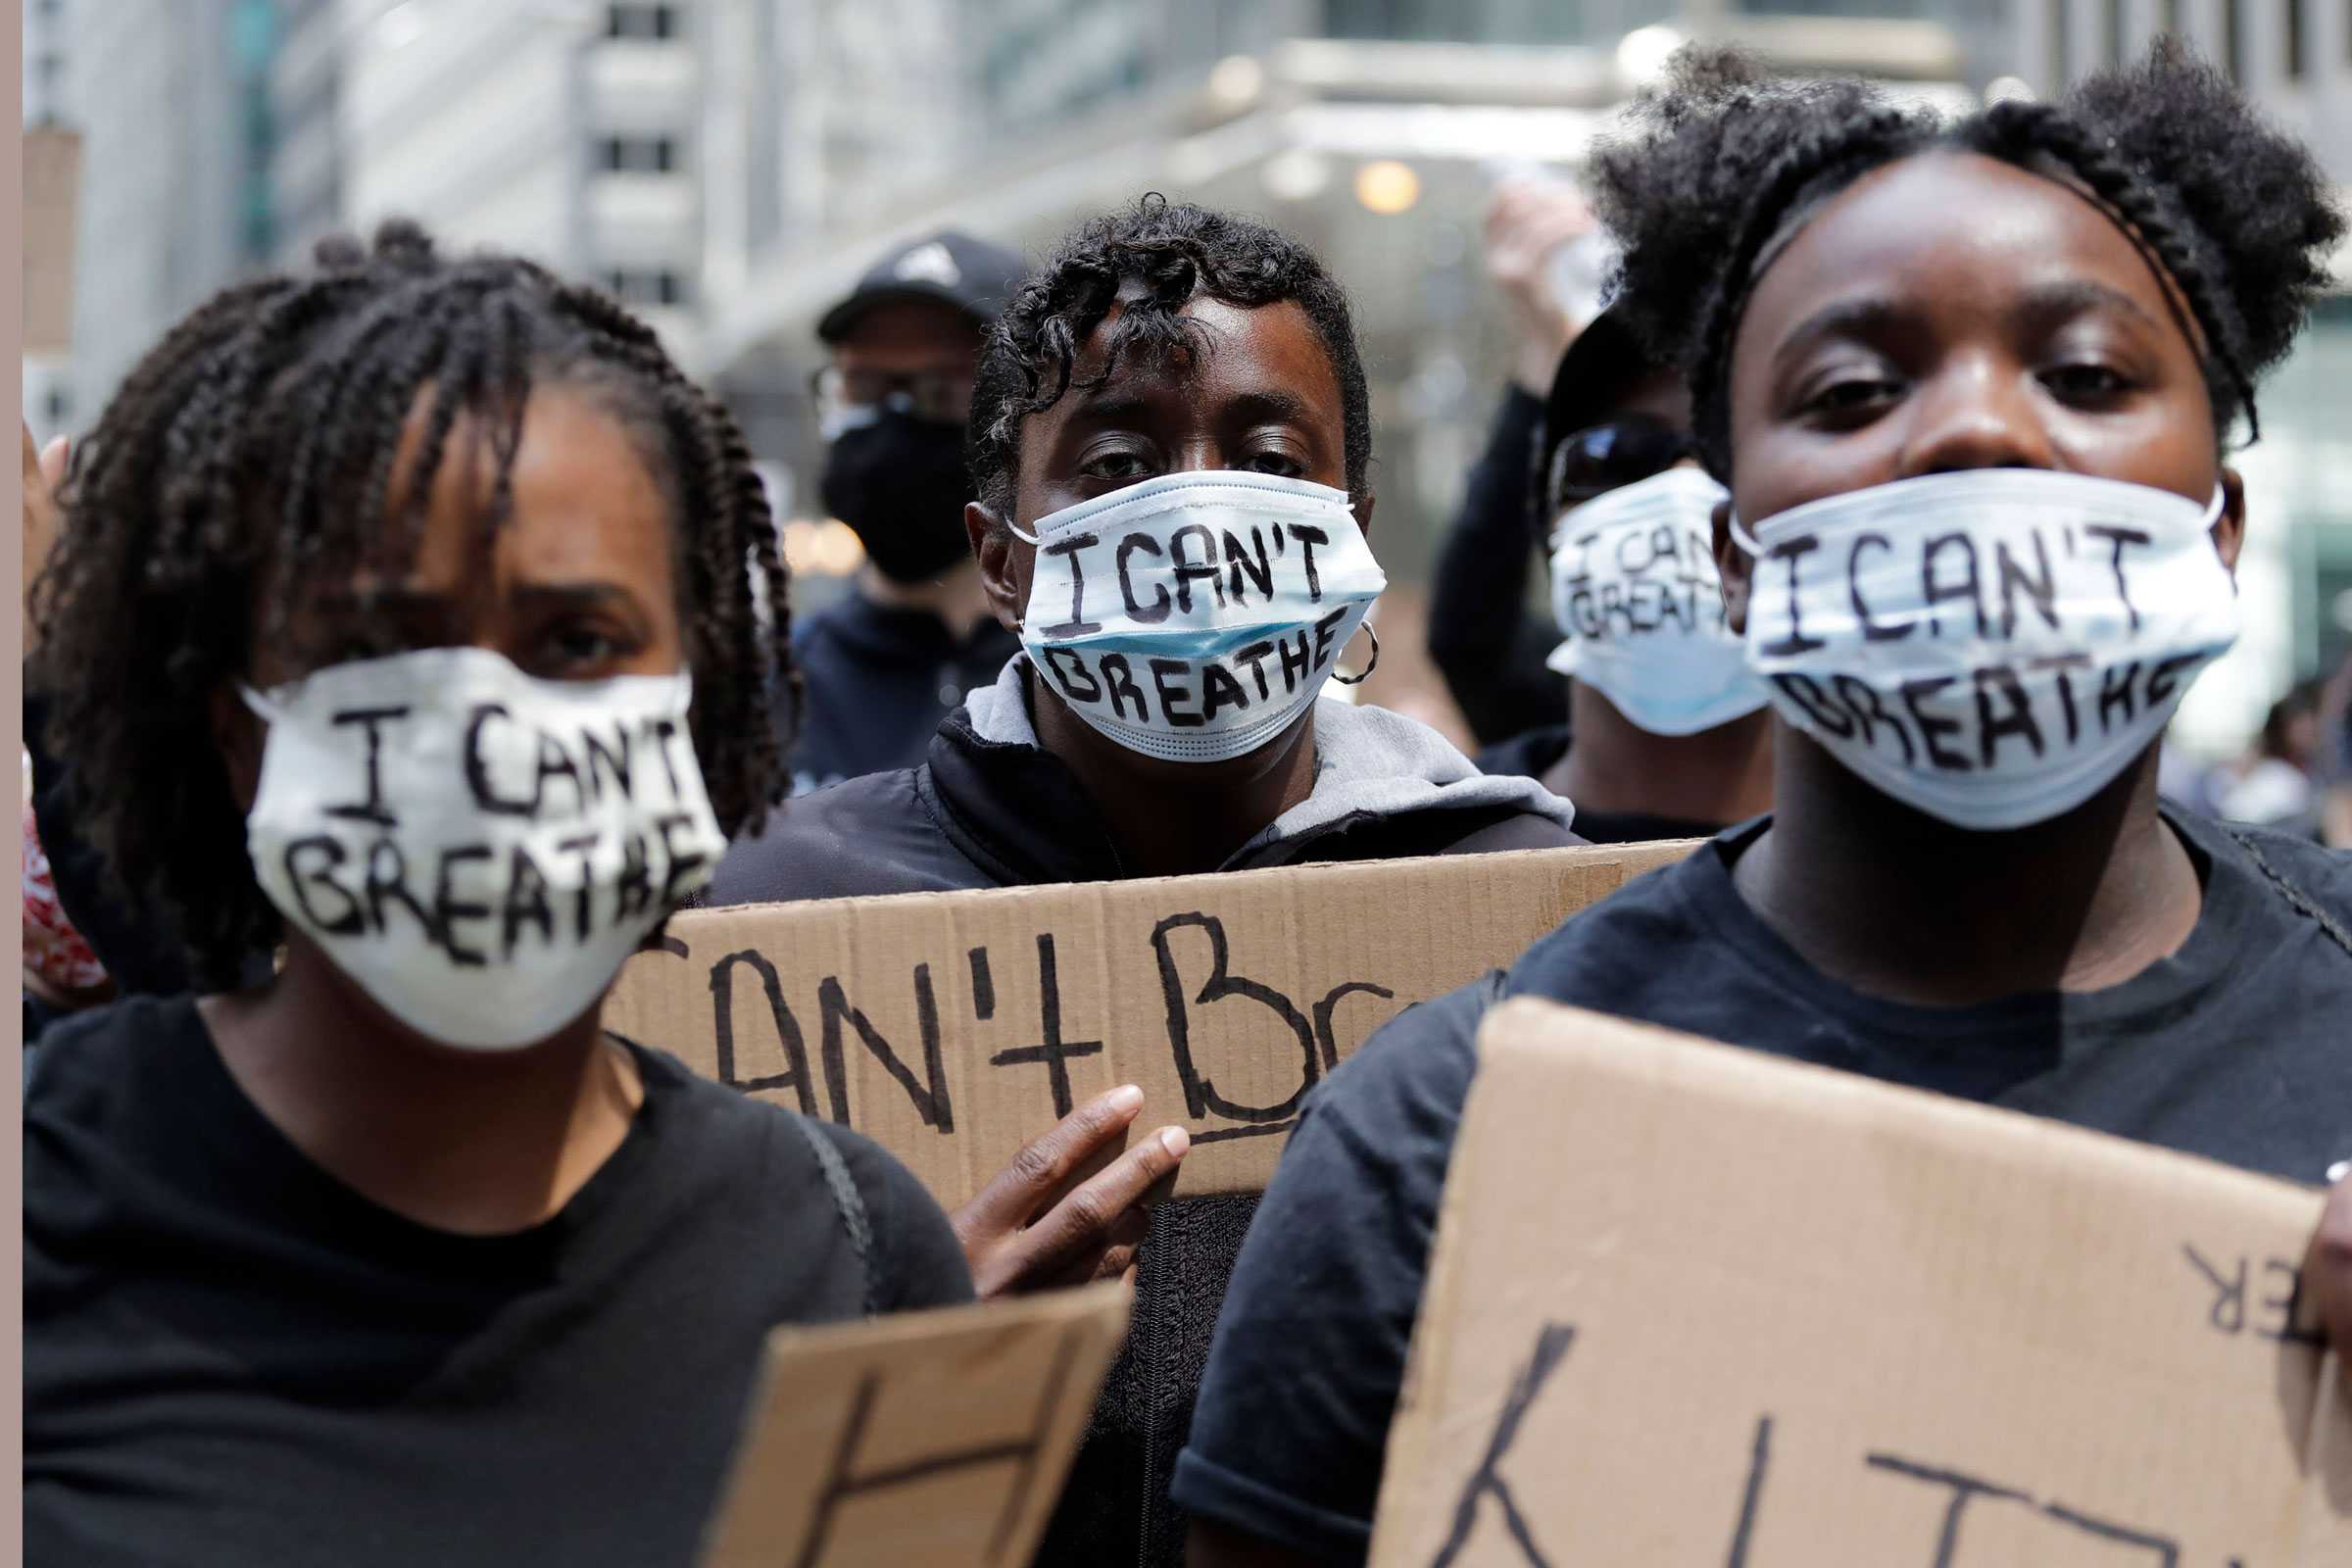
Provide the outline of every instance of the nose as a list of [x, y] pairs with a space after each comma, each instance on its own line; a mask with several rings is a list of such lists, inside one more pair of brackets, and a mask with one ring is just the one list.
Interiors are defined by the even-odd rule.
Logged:
[[2056, 466], [2055, 451], [2030, 384], [2031, 376], [1992, 354], [1949, 358], [1912, 394], [1910, 426], [1899, 461], [1901, 477], [1990, 467], [2049, 468]]

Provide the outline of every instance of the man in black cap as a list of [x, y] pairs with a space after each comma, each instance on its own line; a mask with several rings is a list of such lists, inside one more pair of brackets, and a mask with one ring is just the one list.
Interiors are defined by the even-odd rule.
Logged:
[[851, 594], [804, 620], [794, 638], [804, 690], [792, 765], [796, 794], [863, 774], [916, 765], [942, 722], [972, 688], [988, 686], [1019, 647], [991, 614], [963, 530], [963, 507], [973, 498], [961, 445], [982, 337], [1025, 271], [1019, 255], [950, 230], [904, 245], [882, 258], [820, 321], [817, 331], [832, 357], [815, 378], [816, 403], [828, 451], [820, 489], [826, 510], [857, 532], [867, 556]]

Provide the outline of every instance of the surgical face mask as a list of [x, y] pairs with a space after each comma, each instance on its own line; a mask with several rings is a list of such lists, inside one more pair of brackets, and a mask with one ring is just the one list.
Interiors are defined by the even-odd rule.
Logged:
[[1025, 539], [1038, 546], [1021, 636], [1030, 662], [1072, 711], [1101, 733], [1132, 751], [1163, 760], [1205, 762], [1238, 758], [1270, 741], [1309, 709], [1385, 582], [1342, 491], [1307, 481], [1235, 470], [1196, 470], [1159, 476], [1047, 515]]
[[275, 906], [379, 1004], [418, 1034], [452, 1047], [495, 1051], [540, 1043], [588, 1011], [652, 928], [708, 879], [725, 845], [706, 794], [689, 732], [690, 676], [628, 676], [582, 684], [535, 679], [488, 650], [450, 647], [330, 666], [265, 696], [247, 690], [245, 700], [269, 724], [259, 787], [247, 825], [249, 855], [261, 885]]
[[938, 422], [895, 410], [868, 410], [841, 416], [828, 431], [830, 442], [821, 480], [821, 496], [829, 512], [857, 533], [869, 559], [884, 576], [902, 584], [934, 580], [970, 555], [963, 519], [964, 506], [974, 495], [964, 463], [962, 425]]
[[1599, 496], [1564, 514], [1554, 533], [1550, 565], [1553, 612], [1567, 639], [1550, 656], [1549, 666], [1599, 692], [1637, 727], [1656, 735], [1687, 736], [1719, 726], [1764, 708], [1765, 686], [1747, 667], [1740, 640], [1728, 629], [1712, 550], [1712, 511], [1728, 493], [1695, 467], [1678, 466]]
[[1881, 792], [1957, 827], [1986, 831], [2018, 828], [2065, 814], [2106, 786], [2159, 738], [2192, 677], [2235, 641], [2239, 622], [2235, 586], [2209, 534], [2224, 500], [2202, 507], [2164, 490], [2078, 474], [1999, 467], [1938, 474], [1860, 490], [1788, 510], [1735, 535], [1756, 557], [1745, 631], [1749, 663], [1770, 683], [1775, 710]]

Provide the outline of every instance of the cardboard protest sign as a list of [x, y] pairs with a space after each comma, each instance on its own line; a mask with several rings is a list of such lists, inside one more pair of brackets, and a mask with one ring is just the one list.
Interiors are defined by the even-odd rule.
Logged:
[[886, 1146], [951, 1206], [970, 1197], [1025, 1144], [1085, 1099], [1128, 1081], [1145, 1089], [1144, 1127], [1185, 1122], [1196, 1140], [1177, 1180], [1185, 1193], [1262, 1189], [1306, 1090], [1395, 1012], [1506, 964], [1570, 913], [1692, 847], [1670, 843], [1293, 868], [1131, 882], [893, 897], [681, 912], [669, 925], [662, 950], [632, 956], [606, 1006], [607, 1025], [741, 1090], [853, 1126]]
[[48, 126], [26, 127], [23, 141], [23, 301], [24, 352], [30, 354], [62, 353], [70, 347], [81, 144], [79, 133]]
[[1371, 1559], [1376, 1568], [1724, 1565], [1728, 1568], [2322, 1568], [2352, 1563], [2352, 1412], [2297, 1274], [2323, 1204], [2320, 1195], [2160, 1150], [1523, 999], [1494, 1009], [1451, 1169], [1406, 1388], [1391, 1437]]
[[725, 1498], [707, 1538], [703, 1568], [837, 1568], [887, 1563], [899, 1568], [1026, 1568], [1050, 1516], [1128, 1315], [1129, 1287], [1112, 1282], [982, 1305], [909, 1314], [845, 1327], [780, 1330], [772, 1338]]

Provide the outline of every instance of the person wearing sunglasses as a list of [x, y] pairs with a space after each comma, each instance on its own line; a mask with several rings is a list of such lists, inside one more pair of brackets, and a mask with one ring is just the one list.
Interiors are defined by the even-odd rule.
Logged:
[[961, 447], [983, 335], [1025, 271], [1018, 254], [955, 231], [944, 231], [902, 246], [880, 259], [818, 323], [831, 359], [813, 375], [811, 391], [826, 448], [820, 494], [826, 510], [857, 532], [866, 557], [849, 595], [806, 617], [793, 642], [802, 679], [797, 702], [788, 690], [777, 693], [779, 733], [799, 732], [791, 763], [794, 793], [919, 762], [941, 721], [974, 689], [987, 686], [1018, 647], [994, 619], [964, 534], [963, 509], [974, 497]]
[[1740, 639], [1728, 630], [1711, 549], [1711, 513], [1725, 493], [1694, 462], [1689, 397], [1679, 378], [1644, 353], [1619, 317], [1605, 310], [1562, 355], [1545, 406], [1533, 478], [1535, 503], [1552, 522], [1548, 538], [1552, 610], [1563, 637], [1547, 663], [1569, 678], [1569, 723], [1537, 728], [1488, 750], [1476, 760], [1486, 772], [1528, 775], [1578, 805], [1577, 830], [1595, 844], [1704, 837], [1770, 808], [1770, 720], [1764, 684], [1746, 668]]

